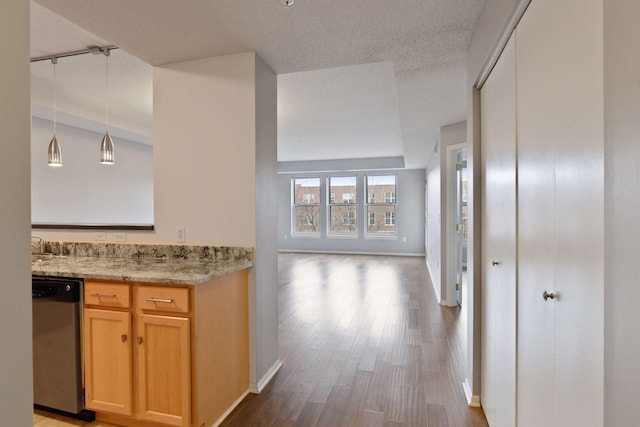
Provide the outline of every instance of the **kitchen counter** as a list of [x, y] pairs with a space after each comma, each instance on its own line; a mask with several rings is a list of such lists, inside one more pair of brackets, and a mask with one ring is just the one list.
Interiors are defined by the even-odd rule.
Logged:
[[162, 257], [77, 256], [73, 255], [62, 256], [32, 255], [32, 274], [39, 276], [50, 276], [138, 282], [149, 282], [167, 284], [196, 285], [252, 267], [253, 263], [250, 257], [231, 258], [222, 260], [213, 258], [202, 259]]

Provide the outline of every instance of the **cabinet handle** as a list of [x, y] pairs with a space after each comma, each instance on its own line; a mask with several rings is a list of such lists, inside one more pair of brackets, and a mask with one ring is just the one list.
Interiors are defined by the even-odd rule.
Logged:
[[500, 265], [500, 262], [495, 260], [491, 260], [493, 261], [491, 262], [492, 266], [496, 266]]
[[148, 302], [165, 303], [172, 303], [175, 301], [172, 299], [165, 299], [151, 298], [147, 298], [146, 302], [147, 300]]
[[116, 294], [110, 295], [105, 294], [101, 294], [95, 293], [97, 294], [93, 294], [90, 296], [95, 297], [100, 299], [102, 298], [117, 299], [117, 295]]
[[143, 338], [141, 337], [137, 337], [137, 342], [139, 345], [142, 344], [143, 340]]
[[126, 342], [127, 338], [127, 335], [126, 334], [122, 334], [121, 336], [121, 340], [122, 342]]
[[543, 298], [546, 302], [548, 299], [552, 299], [552, 300], [556, 298], [556, 294], [552, 292], [553, 293], [549, 293], [549, 292], [545, 290], [543, 293]]

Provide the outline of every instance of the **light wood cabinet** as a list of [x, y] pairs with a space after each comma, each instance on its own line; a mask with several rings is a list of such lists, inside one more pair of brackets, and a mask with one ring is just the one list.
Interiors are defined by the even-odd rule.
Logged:
[[139, 397], [140, 413], [144, 419], [176, 426], [189, 426], [190, 410], [190, 379], [191, 375], [189, 319], [174, 317], [151, 315], [139, 315], [138, 320], [138, 337]]
[[248, 270], [243, 270], [196, 286], [154, 284], [85, 280], [84, 340], [86, 407], [95, 410], [97, 419], [119, 425], [136, 427], [161, 426], [197, 427], [216, 425], [249, 393], [248, 307]]
[[85, 393], [86, 407], [95, 410], [102, 410], [125, 415], [133, 414], [131, 339], [132, 331], [131, 315], [129, 312], [111, 311], [97, 309], [84, 309], [84, 337], [85, 375]]

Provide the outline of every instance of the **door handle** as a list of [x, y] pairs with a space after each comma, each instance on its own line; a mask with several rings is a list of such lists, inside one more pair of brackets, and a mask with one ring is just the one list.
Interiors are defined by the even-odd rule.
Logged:
[[552, 299], [552, 300], [556, 298], [556, 294], [552, 292], [553, 293], [549, 293], [549, 292], [545, 290], [543, 293], [543, 298], [546, 302], [548, 299]]

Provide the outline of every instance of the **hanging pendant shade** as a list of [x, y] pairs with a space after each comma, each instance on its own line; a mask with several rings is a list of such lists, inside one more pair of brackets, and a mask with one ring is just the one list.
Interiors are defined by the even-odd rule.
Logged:
[[57, 94], [56, 70], [57, 58], [53, 57], [51, 60], [52, 64], [53, 78], [53, 136], [49, 144], [48, 151], [48, 166], [59, 167], [63, 166], [62, 160], [62, 156], [61, 147], [57, 139], [56, 134], [56, 126]]
[[54, 134], [50, 142], [48, 149], [48, 166], [61, 167], [62, 165], [62, 156], [60, 144], [59, 144], [55, 134]]
[[114, 147], [113, 142], [110, 135], [108, 130], [102, 140], [101, 147], [101, 153], [100, 164], [106, 164], [110, 165], [114, 164]]
[[103, 51], [105, 58], [105, 81], [106, 103], [106, 118], [105, 122], [106, 126], [106, 132], [102, 140], [101, 147], [101, 152], [100, 163], [107, 165], [114, 165], [114, 145], [111, 137], [109, 133], [109, 109], [110, 105], [109, 88], [109, 61], [110, 52], [108, 48]]

